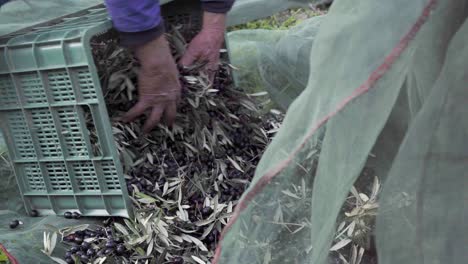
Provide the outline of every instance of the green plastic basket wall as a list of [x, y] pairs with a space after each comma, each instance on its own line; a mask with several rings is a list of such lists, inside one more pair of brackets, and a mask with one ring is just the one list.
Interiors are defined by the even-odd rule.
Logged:
[[[104, 7], [100, 6], [16, 32], [0, 38], [0, 114], [1, 126], [13, 165], [19, 187], [28, 213], [35, 209], [44, 215], [53, 214], [60, 215], [67, 211], [76, 211], [86, 216], [117, 216], [130, 217], [132, 212], [125, 181], [117, 150], [114, 144], [112, 129], [93, 58], [90, 43], [92, 37], [107, 32], [112, 26]], [[200, 11], [193, 10], [193, 5], [184, 5], [183, 1], [163, 6], [166, 24], [181, 23], [199, 27], [201, 20]], [[94, 127], [95, 133], [90, 132]]]

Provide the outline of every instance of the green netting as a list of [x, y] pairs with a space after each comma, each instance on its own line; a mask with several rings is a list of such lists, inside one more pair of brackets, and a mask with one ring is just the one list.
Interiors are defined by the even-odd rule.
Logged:
[[[416, 0], [410, 1], [336, 0], [327, 16], [312, 18], [289, 30], [251, 30], [229, 33], [229, 46], [232, 51], [232, 62], [239, 70], [240, 84], [247, 89], [268, 91], [273, 99], [288, 112], [282, 128], [262, 159], [251, 187], [244, 195], [219, 250], [219, 263], [338, 263], [330, 249], [336, 237], [337, 222], [351, 188], [366, 165], [373, 167], [382, 181], [383, 191], [380, 195], [376, 228], [371, 233], [376, 235], [379, 263], [389, 264], [438, 263], [467, 263], [467, 190], [468, 97], [466, 70], [468, 66], [468, 7], [465, 1]], [[22, 203], [13, 177], [3, 166], [0, 210], [0, 241], [23, 263], [51, 263], [40, 251], [44, 224], [49, 223], [59, 226], [87, 223], [89, 219], [66, 223], [55, 217], [41, 218], [28, 218], [22, 215]], [[230, 17], [230, 24], [237, 24], [307, 2], [276, 0], [239, 0]], [[7, 223], [14, 218], [20, 218], [26, 225], [15, 231], [9, 230]]]
[[[385, 179], [376, 229], [379, 263], [465, 263], [468, 258], [464, 249], [466, 242], [466, 157], [467, 150], [466, 107], [467, 91], [465, 86], [466, 50], [466, 3], [450, 1], [336, 1], [328, 14], [323, 20], [308, 57], [288, 56], [285, 61], [282, 50], [300, 50], [302, 43], [297, 41], [276, 41], [273, 49], [258, 52], [257, 60], [263, 87], [273, 93], [302, 78], [280, 78], [293, 75], [297, 70], [293, 65], [306, 65], [308, 81], [304, 90], [289, 107], [286, 119], [280, 132], [263, 157], [250, 190], [245, 194], [221, 246], [219, 263], [326, 263], [328, 256], [330, 263], [336, 263], [329, 250], [335, 237], [336, 223], [349, 191], [366, 164], [373, 164], [381, 179]], [[262, 69], [273, 65], [274, 71], [262, 77]], [[262, 58], [261, 52], [268, 53], [269, 61]], [[288, 39], [291, 30], [280, 38]], [[301, 40], [313, 34], [304, 33]]]
[[265, 90], [269, 92], [271, 98], [283, 109], [287, 109], [290, 104], [302, 91], [306, 87], [310, 72], [309, 67], [310, 61], [303, 58], [310, 58], [310, 54], [313, 43], [324, 16], [319, 16], [311, 18], [288, 30], [242, 30], [230, 32], [228, 36], [231, 55], [231, 61], [238, 69], [237, 73], [238, 85], [254, 91]]
[[53, 0], [41, 1], [17, 0], [6, 3], [0, 10], [0, 35], [4, 35], [26, 27], [32, 26], [38, 23], [46, 22], [53, 19], [91, 7], [103, 2], [102, 0], [82, 0], [78, 1], [74, 0]]

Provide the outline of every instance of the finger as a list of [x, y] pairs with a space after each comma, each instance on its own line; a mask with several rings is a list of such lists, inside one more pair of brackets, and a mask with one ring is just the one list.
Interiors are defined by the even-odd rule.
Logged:
[[213, 85], [214, 84], [216, 73], [217, 72], [211, 72], [209, 76], [210, 81]]
[[140, 101], [133, 107], [122, 117], [122, 121], [127, 123], [130, 122], [134, 120], [139, 116], [143, 114], [147, 108], [146, 104], [144, 104], [144, 103]]
[[216, 61], [211, 63], [207, 65], [206, 69], [207, 75], [212, 85], [214, 83], [215, 77], [218, 71], [219, 67], [219, 62], [217, 59]]
[[185, 53], [181, 59], [180, 58], [179, 64], [185, 67], [187, 67], [193, 65], [196, 60], [197, 62], [199, 55], [198, 57], [198, 52], [194, 52], [193, 50], [189, 48]]
[[176, 102], [170, 102], [166, 108], [164, 114], [165, 121], [168, 126], [172, 126], [174, 123], [176, 118], [177, 110], [177, 106]]
[[215, 70], [211, 70], [209, 69], [205, 72], [207, 72], [207, 75], [211, 84], [214, 84], [215, 77], [217, 73], [217, 71]]
[[145, 134], [150, 132], [150, 131], [154, 129], [154, 128], [159, 122], [161, 118], [163, 111], [163, 107], [159, 105], [153, 108], [151, 113], [149, 117], [146, 121], [143, 128], [143, 131]]

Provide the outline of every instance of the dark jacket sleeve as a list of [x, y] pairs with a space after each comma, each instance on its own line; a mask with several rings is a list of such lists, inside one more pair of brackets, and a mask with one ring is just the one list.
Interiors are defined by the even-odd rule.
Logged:
[[[122, 45], [132, 47], [142, 45], [162, 35], [165, 31], [159, 3], [159, 0], [105, 0], [106, 5], [115, 29], [119, 31]], [[216, 13], [227, 13], [231, 8], [235, 0], [202, 0], [202, 7], [204, 11]]]
[[115, 29], [120, 32], [121, 40], [121, 44], [125, 46], [136, 46], [144, 44], [158, 37], [164, 33], [164, 25], [161, 14], [159, 0], [105, 0], [106, 5]]
[[202, 6], [204, 10], [205, 11], [215, 13], [225, 13], [229, 12], [233, 5], [235, 1], [236, 0], [202, 0]]

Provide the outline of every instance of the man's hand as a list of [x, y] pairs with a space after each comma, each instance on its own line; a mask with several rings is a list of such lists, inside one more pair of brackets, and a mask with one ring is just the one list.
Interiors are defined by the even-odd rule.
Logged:
[[224, 36], [226, 20], [226, 14], [221, 14], [205, 12], [203, 19], [203, 26], [200, 32], [190, 43], [186, 52], [179, 62], [181, 65], [186, 67], [192, 65], [196, 62], [207, 62], [205, 69], [212, 83], [219, 67], [220, 55], [220, 50], [222, 47], [224, 40]]
[[177, 106], [177, 102], [180, 97], [181, 88], [177, 66], [173, 58], [167, 41], [164, 35], [150, 42], [136, 48], [135, 53], [141, 64], [141, 68], [138, 77], [138, 103], [124, 115], [123, 122], [130, 122], [146, 112], [149, 113], [146, 121], [143, 127], [143, 132], [148, 134], [157, 124], [163, 115], [167, 124], [172, 125], [176, 116]]

